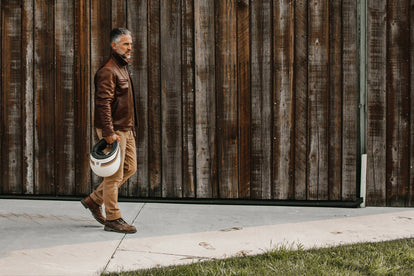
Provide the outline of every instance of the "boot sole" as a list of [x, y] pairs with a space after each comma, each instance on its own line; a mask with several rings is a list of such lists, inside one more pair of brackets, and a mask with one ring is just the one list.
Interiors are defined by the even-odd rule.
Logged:
[[134, 231], [122, 231], [111, 228], [107, 226], [106, 227], [105, 225], [104, 230], [110, 232], [114, 232], [126, 234], [133, 234], [137, 232], [136, 230]]
[[[96, 221], [103, 225], [105, 225], [105, 221], [100, 221], [98, 218], [97, 219], [91, 211], [92, 216], [94, 217]], [[81, 203], [84, 207], [85, 209], [89, 209], [89, 207], [85, 202], [83, 198], [81, 201]]]

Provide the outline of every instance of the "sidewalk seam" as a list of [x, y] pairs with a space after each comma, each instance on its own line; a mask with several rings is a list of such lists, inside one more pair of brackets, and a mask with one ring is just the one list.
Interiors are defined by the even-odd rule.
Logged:
[[[127, 234], [123, 234], [123, 236], [116, 247], [115, 248], [111, 256], [105, 266], [101, 273], [101, 274], [106, 272], [107, 268], [109, 265], [111, 261], [114, 257], [120, 246], [124, 240]], [[146, 204], [147, 203], [144, 203], [139, 210], [137, 214], [134, 218], [132, 222], [133, 225], [140, 214]]]

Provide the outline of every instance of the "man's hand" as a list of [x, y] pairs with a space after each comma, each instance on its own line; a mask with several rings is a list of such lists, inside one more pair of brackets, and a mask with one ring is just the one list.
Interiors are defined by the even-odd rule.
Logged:
[[120, 142], [120, 137], [116, 134], [111, 135], [113, 136], [109, 136], [103, 137], [108, 144], [111, 144], [115, 142], [116, 141]]

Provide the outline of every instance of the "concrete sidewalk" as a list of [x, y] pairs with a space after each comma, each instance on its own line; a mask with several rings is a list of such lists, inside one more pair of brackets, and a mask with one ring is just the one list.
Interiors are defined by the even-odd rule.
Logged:
[[378, 241], [414, 237], [414, 208], [361, 208], [355, 209], [316, 207], [246, 206], [143, 203], [120, 203], [120, 207], [126, 221], [134, 224], [138, 230], [137, 234], [127, 235], [104, 231], [102, 226], [93, 219], [88, 210], [84, 209], [80, 203], [75, 201], [56, 201], [0, 199], [0, 275], [98, 275], [104, 271], [110, 272], [189, 263], [201, 260], [258, 254], [284, 244], [309, 248], [368, 241]]

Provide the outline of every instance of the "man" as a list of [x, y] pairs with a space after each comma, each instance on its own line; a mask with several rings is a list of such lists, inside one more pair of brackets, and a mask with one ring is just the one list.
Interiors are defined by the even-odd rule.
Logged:
[[[134, 101], [134, 92], [127, 66], [131, 57], [132, 39], [130, 31], [123, 28], [116, 28], [111, 31], [110, 36], [111, 47], [112, 49], [110, 57], [102, 67], [95, 73], [95, 126], [99, 139], [105, 139], [109, 145], [118, 140], [121, 150], [121, 163], [119, 169], [114, 175], [104, 178], [103, 182], [87, 197], [81, 201], [85, 208], [89, 209], [96, 220], [105, 226], [103, 230], [124, 233], [136, 233], [136, 228], [132, 225], [130, 225], [123, 220], [118, 204], [118, 190], [125, 181], [136, 172], [136, 150], [134, 134], [134, 128], [136, 121], [136, 117]], [[102, 204], [106, 205], [105, 206], [106, 219], [102, 212]]]

